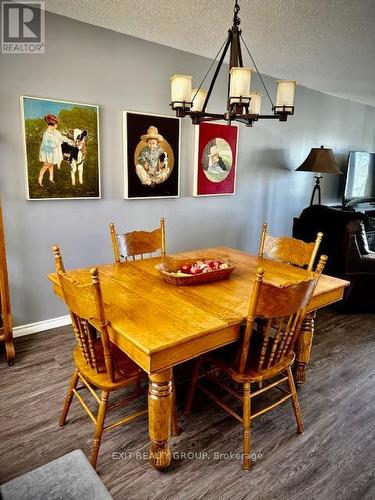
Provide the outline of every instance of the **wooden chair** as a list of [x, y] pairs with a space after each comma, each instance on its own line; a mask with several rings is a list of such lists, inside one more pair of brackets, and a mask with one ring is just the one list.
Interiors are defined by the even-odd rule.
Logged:
[[[103, 432], [114, 428], [147, 413], [147, 409], [136, 412], [108, 425], [104, 426], [107, 409], [118, 407], [128, 403], [142, 394], [141, 380], [145, 378], [145, 373], [129, 357], [110, 342], [108, 331], [108, 322], [106, 318], [100, 283], [98, 268], [91, 269], [91, 284], [81, 284], [70, 277], [65, 271], [59, 247], [53, 246], [56, 270], [58, 274], [65, 301], [69, 309], [74, 333], [77, 341], [77, 345], [73, 353], [75, 368], [66, 397], [59, 424], [64, 427], [73, 396], [75, 395], [95, 425], [95, 429], [91, 459], [91, 464], [96, 467], [101, 440]], [[132, 384], [136, 387], [124, 400], [109, 406], [108, 401], [110, 393], [124, 388]], [[99, 405], [98, 415], [94, 415], [79, 392], [83, 389], [87, 389]], [[82, 385], [77, 387], [78, 380]], [[100, 390], [100, 396], [96, 393]], [[99, 339], [97, 333], [101, 334]]]
[[[133, 261], [138, 257], [142, 259], [148, 256], [153, 256], [154, 253], [160, 251], [162, 257], [165, 257], [165, 222], [164, 218], [160, 218], [160, 227], [152, 231], [135, 231], [122, 234], [117, 233], [114, 223], [109, 224], [111, 238], [115, 260], [116, 264], [120, 262], [122, 257], [126, 261], [131, 257]], [[126, 255], [118, 243], [121, 237], [126, 248]]]
[[[197, 360], [193, 370], [192, 380], [184, 413], [190, 415], [195, 389], [198, 388], [207, 396], [242, 423], [243, 427], [243, 469], [248, 470], [251, 464], [250, 455], [250, 426], [253, 419], [276, 407], [291, 398], [299, 434], [305, 430], [291, 369], [295, 356], [293, 351], [294, 345], [299, 333], [304, 315], [326, 261], [327, 257], [322, 255], [315, 273], [311, 272], [310, 279], [281, 288], [263, 281], [264, 269], [260, 267], [253, 287], [246, 324], [241, 341], [234, 345], [234, 349], [229, 358], [221, 351]], [[200, 381], [204, 376], [242, 402], [242, 415], [237, 413], [204, 385]], [[280, 389], [283, 395], [277, 401], [254, 413], [251, 413], [251, 402], [254, 397], [275, 388]], [[217, 375], [223, 373], [234, 382], [243, 385], [243, 396], [239, 394]], [[204, 359], [208, 364], [208, 369], [203, 369]], [[257, 389], [252, 393], [251, 386], [253, 382]], [[259, 382], [265, 385], [258, 389]], [[286, 383], [287, 388], [281, 386]]]
[[[114, 255], [115, 263], [120, 263], [122, 258], [126, 261], [129, 259], [136, 260], [136, 256], [142, 259], [152, 257], [154, 253], [160, 251], [162, 257], [166, 256], [165, 245], [165, 219], [160, 217], [160, 227], [150, 232], [144, 231], [136, 231], [120, 234], [116, 230], [114, 223], [110, 223], [109, 226]], [[174, 378], [172, 379], [172, 396], [173, 400], [172, 407], [172, 435], [176, 437], [179, 433], [177, 421], [176, 396]], [[126, 247], [126, 255], [122, 254], [119, 242], [121, 237]]]
[[312, 270], [323, 235], [321, 232], [317, 233], [315, 242], [311, 243], [307, 243], [301, 240], [289, 237], [274, 237], [268, 234], [267, 229], [267, 223], [263, 223], [260, 241], [258, 254], [260, 258], [264, 257], [275, 260], [294, 265], [298, 267], [304, 267], [310, 270]]

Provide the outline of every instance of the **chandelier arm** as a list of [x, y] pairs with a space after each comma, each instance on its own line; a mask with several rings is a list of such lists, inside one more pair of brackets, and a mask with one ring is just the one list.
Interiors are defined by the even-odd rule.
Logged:
[[242, 34], [240, 34], [241, 39], [249, 55], [259, 77], [261, 81], [263, 87], [267, 95], [272, 107], [272, 109], [274, 108], [274, 104], [271, 98], [264, 81], [259, 71], [254, 59], [251, 54], [249, 49], [243, 37], [242, 38]]
[[222, 44], [215, 57], [210, 66], [208, 70], [204, 76], [192, 99], [192, 103], [201, 88], [211, 70], [217, 59], [222, 50], [228, 39], [228, 37], [227, 37]]
[[225, 120], [225, 118], [224, 114], [206, 113], [205, 113], [202, 121], [210, 121]]
[[202, 108], [202, 113], [205, 113], [206, 108], [214, 86], [219, 72], [222, 66], [224, 59], [232, 40], [232, 32], [230, 29], [227, 40], [219, 61], [212, 79], [210, 85], [204, 104]]
[[[250, 119], [254, 121], [256, 121], [260, 119], [275, 119], [280, 120], [280, 119], [279, 115], [275, 114], [268, 115], [248, 114], [243, 114], [245, 115], [241, 115], [247, 120]], [[236, 117], [235, 119], [237, 119]]]

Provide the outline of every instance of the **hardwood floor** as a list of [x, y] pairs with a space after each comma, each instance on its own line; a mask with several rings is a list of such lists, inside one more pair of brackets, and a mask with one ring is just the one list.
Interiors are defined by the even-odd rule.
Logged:
[[[231, 458], [229, 453], [240, 454], [242, 439], [241, 425], [200, 395], [188, 420], [179, 412], [179, 422], [184, 432], [172, 440], [172, 451], [175, 455], [172, 467], [167, 472], [159, 472], [151, 468], [145, 458], [148, 446], [147, 416], [104, 434], [98, 465], [98, 472], [114, 499], [179, 499], [188, 500], [205, 498], [236, 499], [342, 499], [359, 500], [375, 498], [375, 438], [375, 315], [340, 315], [326, 309], [318, 314], [312, 360], [307, 371], [308, 380], [299, 393], [306, 429], [304, 435], [297, 435], [291, 407], [284, 405], [254, 421], [252, 428], [252, 452], [262, 455], [249, 473], [241, 470], [241, 458]], [[69, 326], [16, 339], [17, 358], [14, 367], [8, 367], [2, 355], [0, 362], [0, 482], [5, 482], [79, 447], [89, 456], [93, 427], [77, 401], [73, 402], [67, 425], [61, 429], [57, 423], [72, 368], [71, 351], [74, 341]], [[176, 389], [181, 411], [186, 388], [182, 381]], [[186, 366], [177, 370], [177, 382], [185, 377]], [[144, 399], [132, 404], [131, 410], [146, 404]], [[117, 418], [125, 409], [117, 409], [112, 418]]]

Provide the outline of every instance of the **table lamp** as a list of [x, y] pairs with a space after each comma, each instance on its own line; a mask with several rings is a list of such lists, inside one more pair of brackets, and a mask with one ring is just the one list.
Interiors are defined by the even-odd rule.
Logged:
[[[312, 148], [309, 154], [305, 160], [295, 171], [304, 171], [320, 173], [343, 174], [339, 168], [333, 153], [332, 149], [325, 148], [322, 146], [319, 148]], [[320, 183], [321, 175], [313, 176], [316, 180], [312, 193], [310, 204], [310, 206], [313, 205], [314, 198], [316, 193], [318, 194], [318, 204], [321, 205], [321, 190]]]

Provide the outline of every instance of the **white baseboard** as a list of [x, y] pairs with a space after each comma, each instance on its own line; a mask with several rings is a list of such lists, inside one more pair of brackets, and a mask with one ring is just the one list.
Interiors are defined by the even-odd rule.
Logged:
[[34, 323], [19, 326], [13, 328], [13, 337], [19, 337], [32, 334], [43, 331], [63, 326], [70, 324], [71, 320], [69, 315], [59, 317], [50, 319]]

